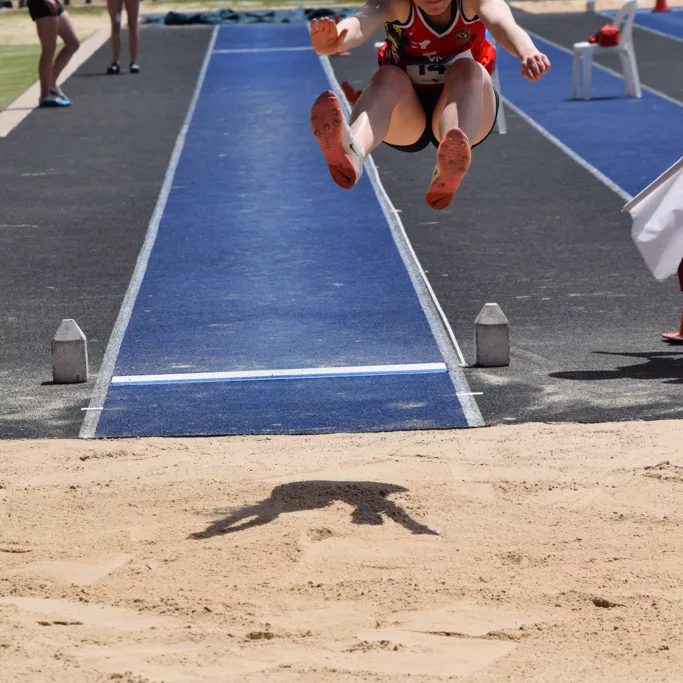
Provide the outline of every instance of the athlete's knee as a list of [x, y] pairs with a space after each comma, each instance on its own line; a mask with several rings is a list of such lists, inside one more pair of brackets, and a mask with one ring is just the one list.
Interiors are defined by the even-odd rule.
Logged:
[[483, 66], [473, 59], [467, 58], [462, 58], [454, 62], [448, 69], [446, 75], [446, 84], [449, 85], [456, 83], [468, 82], [477, 83], [483, 83], [485, 77], [486, 71]]
[[64, 46], [68, 53], [74, 54], [79, 48], [81, 44], [77, 36], [74, 35], [64, 40]]
[[397, 90], [406, 90], [412, 87], [411, 82], [405, 71], [396, 66], [389, 65], [379, 67], [373, 75], [371, 79], [371, 84], [384, 87], [388, 87]]

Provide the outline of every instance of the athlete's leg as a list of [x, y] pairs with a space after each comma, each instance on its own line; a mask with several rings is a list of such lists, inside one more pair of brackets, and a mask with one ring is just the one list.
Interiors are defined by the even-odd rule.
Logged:
[[437, 163], [427, 195], [427, 202], [433, 209], [444, 209], [450, 203], [469, 167], [471, 158], [471, 147], [486, 138], [495, 123], [496, 109], [496, 95], [488, 72], [472, 58], [462, 58], [453, 63], [446, 74], [443, 92], [434, 112], [432, 123], [434, 135], [440, 142], [437, 154]]
[[[110, 18], [111, 28], [112, 67], [118, 64], [120, 57], [120, 44], [121, 22], [121, 17], [123, 6], [123, 0], [107, 0], [107, 5]], [[119, 73], [110, 67], [109, 73]]]
[[332, 178], [342, 187], [349, 190], [361, 176], [363, 160], [383, 141], [398, 145], [411, 145], [420, 138], [426, 125], [425, 113], [415, 93], [410, 79], [400, 68], [392, 66], [382, 66], [376, 71], [367, 87], [353, 108], [350, 126], [344, 119], [340, 104], [332, 91], [327, 91], [317, 98], [311, 111], [311, 126], [327, 162]]
[[397, 66], [382, 66], [373, 75], [368, 86], [354, 106], [350, 120], [352, 132], [360, 144], [366, 157], [380, 144], [384, 141], [391, 144], [403, 146], [411, 145], [420, 138], [426, 125], [425, 114], [407, 74]]
[[54, 62], [52, 73], [52, 87], [56, 86], [57, 79], [64, 68], [78, 49], [80, 45], [73, 22], [66, 11], [59, 16], [58, 33], [65, 44], [58, 54]]
[[447, 71], [442, 95], [435, 109], [432, 122], [435, 137], [440, 141], [449, 129], [458, 128], [465, 133], [471, 146], [475, 145], [488, 135], [495, 122], [496, 110], [496, 98], [490, 75], [479, 63], [472, 59], [464, 58], [456, 61]]
[[129, 48], [130, 64], [137, 64], [137, 55], [139, 39], [139, 23], [138, 19], [139, 15], [139, 0], [124, 0], [126, 9], [129, 37]]
[[41, 47], [41, 53], [38, 66], [40, 85], [40, 95], [41, 99], [48, 97], [52, 81], [52, 74], [54, 54], [56, 49], [59, 26], [59, 16], [46, 16], [36, 20], [36, 27]]

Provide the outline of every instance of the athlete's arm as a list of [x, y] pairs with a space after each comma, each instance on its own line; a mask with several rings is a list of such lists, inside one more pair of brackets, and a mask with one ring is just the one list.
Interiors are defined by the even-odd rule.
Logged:
[[469, 17], [475, 14], [479, 16], [497, 43], [502, 46], [513, 55], [521, 60], [521, 68], [523, 76], [528, 79], [534, 81], [538, 79], [550, 69], [550, 63], [547, 57], [537, 49], [529, 35], [517, 24], [507, 3], [503, 0], [464, 0]]
[[337, 24], [331, 18], [322, 18], [311, 22], [311, 42], [316, 53], [328, 55], [346, 51], [361, 45], [369, 38], [387, 21], [392, 21], [396, 19], [393, 0], [369, 0], [354, 16], [346, 18]]

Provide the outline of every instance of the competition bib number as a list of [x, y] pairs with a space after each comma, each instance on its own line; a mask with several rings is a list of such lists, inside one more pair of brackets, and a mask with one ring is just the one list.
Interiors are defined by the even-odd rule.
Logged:
[[422, 84], [436, 84], [443, 83], [449, 63], [429, 63], [427, 64], [408, 64], [406, 68], [408, 75], [413, 83]]
[[412, 82], [416, 84], [427, 85], [440, 84], [444, 82], [445, 75], [450, 65], [460, 58], [472, 58], [472, 54], [470, 50], [464, 52], [439, 62], [429, 62], [406, 64], [406, 71]]

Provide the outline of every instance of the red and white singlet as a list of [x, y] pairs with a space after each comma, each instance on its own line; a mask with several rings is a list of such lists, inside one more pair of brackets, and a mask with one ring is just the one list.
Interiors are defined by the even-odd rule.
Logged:
[[387, 39], [378, 52], [378, 65], [397, 65], [406, 72], [415, 86], [427, 86], [442, 85], [448, 66], [461, 57], [470, 56], [480, 63], [492, 74], [495, 61], [495, 49], [486, 39], [486, 28], [478, 16], [470, 20], [465, 17], [459, 0], [453, 0], [451, 7], [451, 21], [447, 27], [437, 29], [430, 24], [428, 15], [415, 4], [414, 0], [410, 0], [411, 6], [409, 17], [405, 23], [387, 22], [385, 28]]

